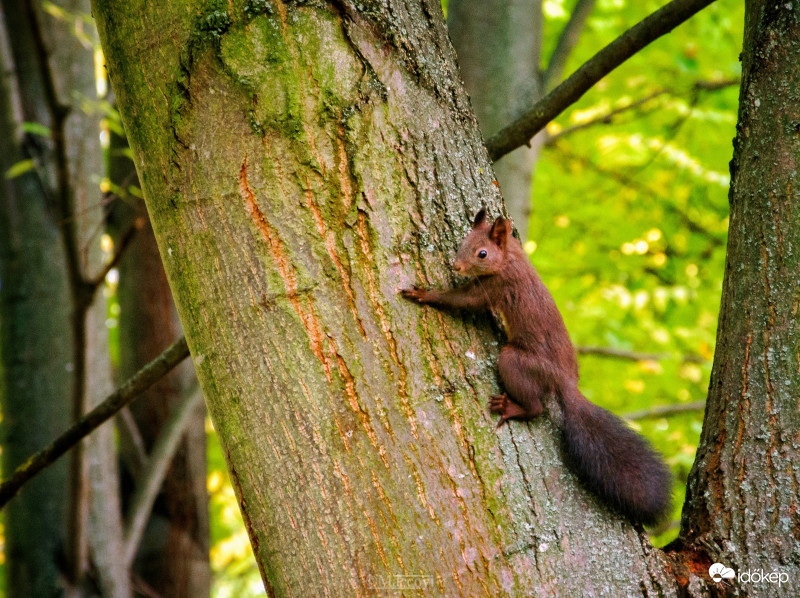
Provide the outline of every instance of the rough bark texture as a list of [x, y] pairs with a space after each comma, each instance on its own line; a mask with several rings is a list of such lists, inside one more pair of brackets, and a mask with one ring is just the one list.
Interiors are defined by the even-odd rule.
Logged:
[[682, 525], [682, 536], [687, 545], [707, 556], [708, 563], [719, 562], [740, 572], [757, 569], [789, 573], [789, 583], [734, 583], [733, 594], [756, 596], [800, 596], [800, 516], [796, 510], [800, 483], [800, 416], [797, 393], [800, 386], [800, 320], [797, 315], [800, 298], [800, 176], [798, 172], [800, 137], [797, 133], [800, 116], [800, 11], [793, 4], [752, 1], [746, 5], [742, 87], [734, 158], [731, 163], [730, 220], [727, 262], [715, 358], [701, 442], [690, 478]]
[[[11, 180], [4, 177], [8, 168], [36, 153], [42, 142], [38, 137], [22, 134], [21, 120], [48, 123], [47, 110], [40, 90], [29, 27], [25, 27], [21, 8], [14, 2], [3, 2], [0, 26], [0, 52], [3, 76], [0, 85], [0, 138], [4, 141], [0, 156], [0, 388], [3, 416], [3, 472], [10, 472], [34, 452], [52, 440], [69, 420], [72, 379], [72, 339], [69, 325], [70, 301], [63, 247], [53, 209], [39, 177], [52, 171], [28, 172]], [[6, 571], [6, 591], [9, 596], [53, 596], [59, 589], [58, 556], [63, 549], [68, 464], [64, 461], [54, 465], [38, 479], [30, 483], [4, 510]], [[17, 50], [12, 60], [11, 47]]]
[[485, 150], [458, 79], [438, 0], [420, 2], [312, 3], [250, 2], [232, 5], [193, 3], [95, 2], [94, 12], [167, 274], [268, 592], [280, 596], [364, 596], [379, 591], [416, 587], [446, 596], [675, 595], [661, 555], [641, 534], [583, 490], [562, 463], [557, 430], [547, 419], [497, 430], [484, 406], [495, 385], [496, 340], [487, 321], [454, 317], [401, 302], [396, 292], [415, 283], [442, 284], [449, 278], [447, 263], [480, 203], [497, 211], [500, 202]]
[[[194, 409], [180, 448], [171, 459], [172, 463], [138, 550], [133, 569], [136, 576], [159, 595], [177, 598], [198, 598], [209, 595], [210, 586], [208, 497], [206, 487], [206, 464], [205, 417], [203, 409]], [[181, 328], [143, 200], [131, 195], [114, 199], [109, 217], [109, 225], [118, 248], [124, 244], [132, 226], [138, 229], [127, 245], [118, 266], [119, 278], [117, 296], [121, 310], [119, 320], [119, 381], [127, 380], [183, 333]], [[142, 395], [130, 408], [143, 449], [152, 457], [152, 449], [166, 422], [185, 394], [197, 388], [191, 364], [187, 362]], [[139, 183], [132, 162], [120, 149], [127, 147], [125, 140], [114, 136], [109, 169], [109, 179], [123, 190]], [[137, 451], [136, 440], [122, 433], [121, 444], [127, 448], [125, 498], [129, 498], [135, 486], [143, 485], [141, 455]]]
[[[448, 4], [448, 29], [458, 56], [458, 62], [464, 82], [485, 138], [489, 138], [522, 114], [525, 110], [543, 95], [540, 72], [543, 15], [540, 0], [451, 0]], [[502, 190], [506, 206], [523, 241], [527, 239], [528, 222], [531, 211], [531, 187], [534, 168], [545, 137], [542, 132], [531, 140], [531, 145], [519, 147], [494, 165], [495, 173]]]

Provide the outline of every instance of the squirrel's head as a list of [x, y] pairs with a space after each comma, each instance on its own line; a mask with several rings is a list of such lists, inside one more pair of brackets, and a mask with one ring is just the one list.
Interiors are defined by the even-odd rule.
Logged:
[[501, 270], [506, 259], [509, 240], [511, 233], [511, 222], [499, 216], [491, 225], [486, 222], [486, 209], [481, 209], [474, 218], [472, 230], [462, 242], [459, 248], [453, 269], [460, 274], [467, 276], [477, 276], [493, 274]]

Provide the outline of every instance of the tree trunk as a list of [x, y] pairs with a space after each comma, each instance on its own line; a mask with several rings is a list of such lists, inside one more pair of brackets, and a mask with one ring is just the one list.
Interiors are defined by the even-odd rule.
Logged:
[[[170, 468], [137, 551], [132, 570], [137, 578], [161, 596], [176, 598], [198, 598], [209, 595], [210, 585], [208, 497], [206, 486], [206, 450], [204, 409], [193, 409], [181, 446], [172, 457]], [[114, 199], [109, 216], [109, 226], [117, 247], [126, 246], [118, 266], [119, 278], [117, 297], [120, 307], [118, 381], [128, 379], [183, 334], [181, 328], [143, 201], [127, 192], [130, 186], [139, 184], [133, 164], [121, 150], [127, 147], [127, 141], [112, 134], [112, 149], [109, 164], [109, 177], [123, 195]], [[186, 362], [147, 391], [131, 405], [132, 435], [121, 434], [121, 445], [127, 448], [125, 494], [130, 499], [134, 484], [141, 485], [143, 460], [153, 458], [152, 449], [173, 412], [185, 396], [197, 388], [191, 364]], [[133, 226], [136, 230], [135, 236], [126, 241]]]
[[[543, 95], [540, 71], [543, 17], [540, 0], [453, 0], [448, 3], [448, 29], [458, 56], [460, 70], [485, 139], [489, 138], [511, 122]], [[533, 171], [545, 137], [543, 132], [532, 138], [530, 147], [518, 148], [495, 164], [495, 173], [502, 190], [506, 205], [523, 242], [527, 238], [528, 221], [531, 211], [531, 190]]]
[[796, 6], [754, 0], [746, 5], [742, 87], [729, 198], [731, 209], [727, 261], [715, 357], [701, 441], [689, 482], [682, 524], [682, 539], [688, 555], [701, 554], [709, 564], [717, 561], [739, 572], [758, 570], [788, 574], [788, 583], [747, 583], [736, 577], [734, 588], [736, 595], [800, 596], [797, 562], [800, 551], [800, 517], [796, 509], [800, 479], [798, 389], [800, 385], [800, 325], [798, 314], [800, 255], [795, 248], [800, 241], [798, 102], [793, 92], [800, 77], [800, 20]]
[[[69, 420], [73, 365], [70, 320], [70, 290], [67, 281], [64, 252], [52, 204], [42, 185], [42, 177], [53, 172], [30, 171], [10, 179], [4, 175], [13, 165], [37, 155], [45, 143], [41, 138], [21, 132], [21, 121], [48, 123], [47, 110], [41, 94], [34, 91], [40, 88], [30, 34], [17, 3], [3, 3], [0, 25], [0, 53], [2, 68], [0, 87], [0, 138], [4, 141], [0, 156], [0, 360], [0, 397], [3, 415], [3, 472], [10, 472], [34, 452], [52, 440]], [[63, 461], [53, 465], [9, 503], [4, 512], [5, 585], [8, 596], [53, 596], [59, 589], [59, 555], [63, 552], [67, 483], [67, 462]], [[20, 51], [12, 59], [11, 46]]]
[[453, 317], [400, 302], [396, 290], [416, 283], [445, 284], [447, 266], [471, 216], [483, 202], [498, 210], [499, 200], [481, 138], [460, 85], [438, 2], [391, 2], [385, 5], [250, 3], [209, 12], [200, 6], [148, 8], [143, 2], [97, 2], [94, 11], [167, 273], [267, 589], [273, 595], [365, 595], [378, 588], [420, 586], [449, 596], [587, 594], [672, 594], [673, 582], [645, 537], [583, 490], [562, 464], [556, 428], [548, 420], [496, 429], [484, 406], [495, 385], [496, 340], [486, 321]]

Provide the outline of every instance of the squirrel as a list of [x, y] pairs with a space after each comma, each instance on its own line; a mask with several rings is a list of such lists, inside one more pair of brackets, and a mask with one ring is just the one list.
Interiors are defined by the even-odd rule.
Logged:
[[561, 315], [551, 295], [525, 253], [520, 242], [511, 235], [511, 222], [500, 216], [490, 225], [486, 220], [486, 210], [482, 208], [474, 218], [471, 231], [462, 242], [453, 265], [455, 272], [472, 278], [466, 285], [446, 290], [404, 289], [399, 292], [405, 299], [435, 307], [474, 310], [493, 310], [502, 320], [508, 338], [499, 355], [498, 368], [505, 392], [489, 398], [488, 410], [500, 416], [498, 429], [509, 419], [528, 420], [539, 416], [543, 410], [542, 399], [551, 394], [559, 398], [563, 409], [562, 434], [567, 460], [583, 483], [603, 500], [635, 522], [650, 525], [658, 524], [671, 510], [671, 474], [661, 457], [644, 438], [633, 431], [619, 417], [587, 400], [578, 389], [578, 365], [575, 351]]

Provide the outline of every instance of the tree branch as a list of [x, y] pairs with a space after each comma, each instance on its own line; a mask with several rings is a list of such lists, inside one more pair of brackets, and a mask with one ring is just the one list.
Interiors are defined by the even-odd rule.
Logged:
[[146, 466], [139, 480], [134, 494], [131, 499], [125, 526], [125, 545], [124, 555], [126, 567], [130, 567], [134, 559], [153, 506], [176, 451], [189, 423], [192, 412], [202, 401], [203, 395], [198, 383], [191, 392], [187, 392], [178, 404], [174, 406], [157, 439], [153, 446]]
[[115, 252], [111, 259], [96, 276], [88, 281], [91, 286], [96, 290], [102, 285], [106, 277], [111, 270], [116, 267], [138, 231], [144, 226], [145, 222], [143, 218], [137, 218], [127, 229], [123, 234], [115, 248]]
[[647, 353], [621, 350], [609, 347], [583, 346], [575, 348], [578, 354], [599, 356], [615, 358], [632, 361], [656, 361], [680, 357], [681, 361], [685, 363], [705, 363], [707, 360], [700, 355], [694, 354], [687, 354], [678, 356], [668, 353]]
[[659, 192], [636, 180], [624, 172], [606, 169], [585, 157], [562, 148], [563, 144], [555, 143], [553, 147], [564, 156], [572, 160], [579, 162], [582, 166], [614, 181], [621, 185], [626, 186], [651, 196], [664, 199], [659, 205], [665, 210], [677, 216], [686, 227], [693, 233], [701, 235], [716, 247], [725, 244], [724, 237], [706, 228], [699, 223], [691, 219], [689, 215], [673, 203], [671, 199], [660, 195]]
[[525, 144], [551, 120], [576, 101], [597, 82], [637, 52], [656, 39], [667, 33], [715, 0], [674, 0], [647, 17], [613, 41], [580, 67], [567, 79], [515, 121], [493, 136], [486, 144], [490, 158], [495, 161], [521, 145]]
[[709, 91], [716, 91], [733, 86], [737, 86], [741, 84], [741, 78], [729, 78], [731, 79], [709, 80], [699, 80], [695, 82], [694, 87], [696, 90]]
[[611, 124], [615, 116], [625, 112], [642, 106], [652, 100], [667, 93], [664, 89], [650, 94], [631, 103], [614, 109], [602, 115], [587, 121], [564, 129], [547, 137], [545, 144], [550, 145], [563, 137], [584, 129], [601, 124]]
[[[141, 473], [144, 469], [147, 462], [147, 452], [143, 438], [132, 413], [128, 407], [121, 409], [117, 418], [117, 429], [122, 441], [122, 436], [125, 440], [120, 442], [120, 456], [130, 471], [135, 483], [139, 483]], [[126, 446], [130, 448], [127, 451], [122, 448]]]
[[706, 401], [697, 401], [689, 403], [654, 407], [650, 409], [628, 413], [621, 416], [625, 419], [633, 421], [645, 419], [653, 419], [697, 411], [701, 411], [705, 409]]
[[43, 470], [94, 430], [109, 419], [123, 407], [159, 380], [190, 354], [185, 338], [182, 337], [133, 376], [95, 408], [84, 416], [51, 444], [31, 457], [18, 467], [9, 479], [0, 484], [0, 508], [4, 507], [19, 491], [23, 485]]
[[[92, 292], [83, 275], [78, 246], [78, 227], [72, 215], [74, 201], [66, 144], [66, 122], [72, 108], [59, 100], [48, 51], [36, 3], [29, 1], [24, 3], [34, 47], [45, 102], [51, 119], [50, 128], [56, 174], [56, 189], [48, 189], [59, 218], [58, 224], [65, 251], [67, 270], [73, 306], [71, 320], [74, 375], [72, 393], [72, 420], [76, 423], [85, 411], [86, 329], [85, 317], [91, 303]], [[72, 454], [69, 466], [69, 484], [66, 556], [68, 581], [76, 584], [82, 578], [88, 562], [88, 545], [86, 537], [88, 484], [87, 469], [83, 445], [79, 445]]]
[[550, 57], [547, 68], [543, 76], [543, 90], [549, 90], [555, 82], [560, 81], [567, 61], [578, 40], [587, 20], [595, 5], [595, 0], [578, 0], [564, 28]]

